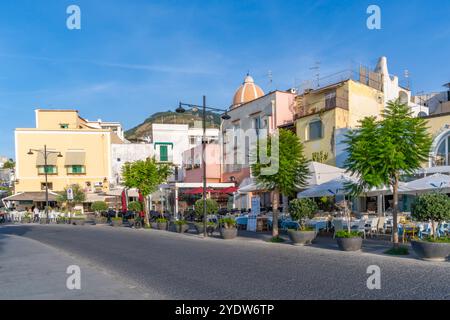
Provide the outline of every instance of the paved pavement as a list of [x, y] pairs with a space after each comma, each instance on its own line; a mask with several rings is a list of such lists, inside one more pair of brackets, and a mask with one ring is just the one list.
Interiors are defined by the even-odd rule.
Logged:
[[[119, 277], [111, 275], [108, 271], [79, 260], [54, 248], [30, 239], [13, 235], [0, 234], [0, 300], [25, 299], [107, 299], [116, 300], [120, 299], [151, 298], [151, 293], [140, 290], [130, 282], [126, 282]], [[66, 273], [69, 266], [80, 266], [80, 290], [75, 289], [69, 290], [66, 284], [67, 280], [73, 273], [73, 268], [70, 274]], [[154, 295], [153, 298], [162, 298]]]
[[[36, 225], [0, 226], [0, 237], [11, 234], [37, 241], [68, 253], [76, 260], [105, 270], [110, 274], [120, 278], [122, 282], [137, 284], [136, 290], [149, 293], [141, 298], [193, 299], [450, 299], [450, 263], [423, 262], [411, 255], [407, 257], [394, 257], [381, 254], [386, 247], [371, 241], [366, 242], [363, 252], [340, 252], [332, 239], [320, 240], [318, 245], [303, 247], [281, 244], [268, 243], [257, 239], [247, 240], [238, 239], [225, 241], [213, 238], [204, 239], [195, 235], [185, 235], [156, 230], [138, 230], [105, 226]], [[368, 290], [366, 283], [368, 276], [367, 267], [371, 265], [378, 265], [381, 270], [381, 290]], [[4, 261], [3, 254], [4, 249], [0, 247], [0, 261]], [[83, 274], [89, 274], [91, 270], [86, 270]]]

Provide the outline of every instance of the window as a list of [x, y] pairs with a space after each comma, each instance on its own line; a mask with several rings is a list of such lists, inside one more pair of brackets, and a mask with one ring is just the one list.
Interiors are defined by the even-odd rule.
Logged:
[[441, 141], [437, 146], [437, 148], [433, 150], [435, 154], [433, 158], [432, 159], [432, 166], [449, 166], [450, 164], [450, 134], [446, 134], [440, 141]]
[[310, 122], [308, 126], [307, 139], [305, 140], [311, 140], [320, 139], [323, 137], [323, 133], [322, 122], [321, 120], [314, 120]]
[[38, 174], [41, 175], [48, 173], [46, 174], [50, 175], [56, 175], [57, 173], [57, 167], [53, 165], [48, 165], [46, 166], [38, 166]]
[[69, 124], [65, 123], [61, 123], [60, 126], [61, 129], [68, 129], [69, 128]]
[[336, 106], [336, 93], [334, 90], [333, 92], [327, 93], [325, 96], [325, 108], [332, 108]]
[[161, 145], [160, 148], [160, 161], [164, 162], [168, 161], [168, 149], [167, 145]]
[[53, 183], [50, 183], [52, 182], [46, 184], [46, 183], [45, 182], [41, 182], [41, 190], [45, 190], [46, 189], [46, 185], [48, 186], [48, 189], [52, 190], [53, 188]]
[[85, 166], [79, 165], [69, 165], [71, 166], [67, 166], [67, 173], [70, 174], [85, 174]]
[[259, 137], [259, 131], [261, 128], [261, 118], [259, 117], [257, 117], [253, 119], [253, 128], [255, 129], [257, 137], [258, 135]]

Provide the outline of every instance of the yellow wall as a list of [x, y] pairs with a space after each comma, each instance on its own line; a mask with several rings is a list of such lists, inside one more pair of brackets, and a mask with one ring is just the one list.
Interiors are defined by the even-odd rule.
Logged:
[[60, 124], [68, 124], [70, 129], [78, 129], [80, 125], [79, 117], [76, 110], [39, 110], [39, 109], [35, 111], [36, 113], [36, 128], [43, 129], [60, 129]]
[[[296, 122], [297, 134], [300, 139], [304, 144], [304, 149], [306, 157], [311, 160], [314, 152], [323, 152], [328, 153], [328, 159], [323, 163], [336, 166], [335, 143], [335, 129], [349, 128], [353, 128], [358, 125], [358, 121], [367, 116], [379, 116], [383, 108], [383, 93], [365, 85], [349, 80], [329, 90], [322, 90], [306, 94], [304, 100], [304, 105], [306, 106], [305, 115], [300, 117]], [[306, 133], [308, 125], [310, 122], [321, 118], [323, 125], [323, 138], [309, 141], [306, 140]], [[325, 110], [325, 95], [332, 90], [336, 90], [336, 105], [340, 107]]]
[[[103, 182], [104, 178], [111, 179], [110, 174], [111, 162], [110, 155], [111, 133], [105, 130], [48, 130], [44, 131], [36, 129], [16, 129], [15, 133], [16, 145], [16, 160], [17, 164], [16, 177], [19, 181], [16, 185], [16, 192], [29, 191], [40, 191], [42, 182], [46, 181], [44, 175], [38, 175], [38, 170], [36, 164], [37, 152], [32, 155], [27, 154], [30, 148], [35, 149], [42, 149], [45, 143], [48, 149], [56, 150], [62, 152], [63, 158], [57, 158], [58, 175], [48, 175], [48, 181], [53, 183], [53, 191], [61, 191], [69, 184], [79, 184], [84, 188], [87, 181], [91, 182], [91, 189], [96, 182]], [[68, 150], [73, 150], [81, 149], [85, 151], [85, 165], [86, 173], [82, 175], [68, 175], [66, 172], [65, 161], [65, 155]]]

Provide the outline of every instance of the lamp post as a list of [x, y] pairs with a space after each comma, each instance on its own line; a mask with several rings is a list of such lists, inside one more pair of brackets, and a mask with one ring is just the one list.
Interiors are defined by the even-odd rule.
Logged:
[[63, 157], [61, 153], [62, 152], [54, 151], [48, 151], [46, 145], [44, 145], [44, 149], [43, 150], [37, 149], [29, 149], [28, 155], [34, 155], [33, 151], [37, 152], [42, 154], [44, 158], [44, 165], [45, 185], [45, 200], [46, 204], [45, 207], [46, 223], [49, 223], [48, 212], [49, 201], [48, 200], [48, 177], [47, 170], [48, 164], [47, 166], [48, 159], [48, 155], [51, 154], [57, 154], [57, 157]]
[[203, 102], [202, 106], [180, 102], [179, 106], [176, 110], [177, 113], [184, 113], [186, 110], [183, 108], [186, 107], [190, 108], [195, 111], [201, 108], [202, 110], [202, 127], [203, 131], [202, 144], [202, 179], [203, 185], [202, 189], [203, 203], [203, 208], [204, 230], [204, 237], [207, 237], [207, 219], [206, 196], [207, 183], [206, 172], [206, 158], [205, 160], [206, 151], [205, 153], [206, 147], [206, 110], [209, 110], [223, 113], [221, 117], [224, 120], [229, 120], [231, 117], [228, 115], [227, 110], [220, 109], [206, 106], [206, 97], [204, 94], [203, 98]]

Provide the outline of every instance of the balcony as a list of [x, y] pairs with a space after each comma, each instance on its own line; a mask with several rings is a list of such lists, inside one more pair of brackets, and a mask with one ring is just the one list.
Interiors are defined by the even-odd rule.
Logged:
[[313, 98], [309, 99], [308, 95], [297, 98], [297, 109], [296, 118], [301, 118], [313, 114], [333, 109], [338, 107], [344, 109], [348, 110], [349, 106], [349, 102], [348, 97], [340, 96], [336, 96], [330, 99], [321, 98], [312, 100]]

